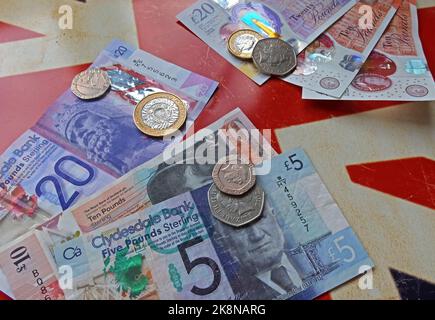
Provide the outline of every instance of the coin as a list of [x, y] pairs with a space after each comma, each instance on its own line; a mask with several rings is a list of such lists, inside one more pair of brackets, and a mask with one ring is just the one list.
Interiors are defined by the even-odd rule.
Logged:
[[154, 93], [147, 96], [138, 103], [134, 112], [134, 121], [139, 130], [148, 135], [156, 137], [161, 137], [169, 135], [177, 131], [185, 123], [187, 115], [187, 109], [183, 102], [180, 98], [173, 94], [160, 92], [161, 93]]
[[228, 39], [228, 48], [229, 52], [239, 59], [243, 59], [248, 60], [252, 59], [252, 53], [254, 48], [256, 44], [259, 40], [263, 39], [263, 36], [255, 31], [248, 29], [243, 29], [234, 32]]
[[295, 49], [289, 43], [277, 38], [267, 38], [258, 41], [253, 50], [252, 57], [255, 65], [262, 73], [270, 75], [283, 76], [287, 75], [295, 69], [297, 65], [297, 61]]
[[228, 157], [222, 161], [220, 161], [215, 165], [213, 170], [212, 175], [213, 180], [217, 187], [220, 191], [230, 195], [241, 195], [247, 192], [254, 186], [256, 181], [256, 177], [254, 173], [254, 164], [245, 164], [241, 163], [241, 160], [234, 157]]
[[111, 85], [110, 79], [106, 71], [96, 68], [91, 68], [84, 71], [75, 76], [72, 82], [71, 91], [79, 98], [85, 100], [95, 99], [100, 97], [105, 94]]
[[250, 223], [260, 217], [262, 213], [264, 204], [265, 194], [259, 185], [257, 185], [248, 192], [242, 196], [231, 196], [220, 191], [213, 183], [208, 192], [208, 200], [213, 216], [217, 219], [225, 223], [235, 227], [240, 227]]

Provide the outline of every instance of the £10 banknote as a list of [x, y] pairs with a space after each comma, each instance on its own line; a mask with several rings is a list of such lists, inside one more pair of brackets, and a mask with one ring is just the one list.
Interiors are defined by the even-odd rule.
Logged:
[[242, 61], [234, 57], [228, 52], [227, 45], [228, 38], [235, 31], [248, 28], [256, 31], [265, 37], [278, 36], [292, 45], [298, 54], [300, 52], [345, 13], [358, 1], [354, 0], [303, 0], [299, 1], [285, 0], [266, 0], [262, 1], [236, 0], [200, 0], [178, 15], [178, 19], [203, 41], [246, 75], [260, 85], [268, 80], [269, 76], [259, 73], [252, 62]]
[[[415, 1], [404, 0], [390, 24], [375, 48], [355, 78], [339, 100], [388, 100], [411, 101], [431, 101], [435, 99], [435, 83], [427, 62], [418, 33], [418, 23], [417, 10]], [[327, 95], [321, 94], [308, 88], [303, 88], [303, 99], [335, 99]]]
[[19, 137], [0, 157], [0, 243], [15, 238], [32, 226], [38, 225], [53, 216], [68, 209], [85, 197], [93, 194], [136, 167], [160, 154], [172, 141], [168, 139], [155, 138], [143, 135], [135, 126], [132, 116], [136, 103], [151, 93], [165, 91], [175, 94], [183, 99], [188, 111], [188, 117], [183, 133], [189, 128], [207, 103], [216, 89], [218, 84], [214, 81], [162, 60], [150, 54], [119, 41], [113, 41], [102, 52], [92, 66], [106, 70], [110, 78], [111, 91], [101, 99], [90, 101], [79, 100], [69, 89], [56, 101], [32, 128]]
[[[302, 52], [298, 57], [298, 64], [296, 72], [284, 79], [289, 82], [304, 87], [335, 97], [341, 97], [347, 88], [355, 77], [385, 31], [400, 5], [401, 0], [377, 0], [375, 1], [360, 1], [331, 27]], [[371, 26], [361, 26], [361, 11], [371, 2], [372, 17]]]
[[[35, 230], [0, 250], [0, 268], [15, 296], [24, 299], [201, 299], [311, 299], [345, 282], [372, 267], [373, 263], [327, 190], [304, 151], [295, 148], [264, 162], [270, 162], [270, 173], [257, 177], [259, 186], [265, 191], [265, 203], [261, 217], [247, 226], [238, 229], [221, 223], [212, 216], [207, 194], [210, 188], [210, 184], [176, 196], [87, 233], [79, 235], [50, 247], [46, 245], [46, 230]], [[222, 206], [242, 216], [255, 208], [250, 205], [238, 206], [237, 201], [226, 201], [221, 199]], [[64, 282], [63, 272], [65, 268], [70, 270], [73, 280]]]

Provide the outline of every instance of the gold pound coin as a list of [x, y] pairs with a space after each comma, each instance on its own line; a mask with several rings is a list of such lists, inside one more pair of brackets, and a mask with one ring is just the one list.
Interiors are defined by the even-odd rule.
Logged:
[[263, 36], [257, 32], [249, 29], [243, 29], [235, 32], [229, 37], [228, 42], [228, 49], [231, 54], [240, 59], [247, 60], [252, 59], [252, 53], [256, 44], [259, 40], [263, 39]]
[[165, 92], [161, 92], [148, 95], [137, 104], [134, 113], [134, 120], [135, 124], [139, 130], [148, 135], [155, 137], [163, 137], [174, 133], [183, 126], [187, 117], [187, 110], [186, 106], [178, 96]]
[[110, 79], [106, 71], [96, 68], [91, 68], [84, 71], [75, 76], [72, 82], [71, 91], [79, 98], [85, 100], [89, 100], [98, 98], [104, 95], [110, 87], [111, 85]]

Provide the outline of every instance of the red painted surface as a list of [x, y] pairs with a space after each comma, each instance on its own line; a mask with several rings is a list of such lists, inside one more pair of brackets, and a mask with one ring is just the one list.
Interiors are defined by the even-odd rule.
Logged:
[[435, 161], [422, 157], [411, 158], [369, 163], [346, 166], [351, 179], [353, 182], [407, 201], [409, 201], [435, 210]]
[[9, 24], [0, 21], [0, 43], [10, 42], [28, 39], [45, 36], [42, 34], [36, 33], [36, 32], [19, 27]]
[[[333, 101], [323, 102], [302, 100], [300, 88], [276, 79], [271, 80], [260, 88], [212, 50], [198, 38], [177, 22], [176, 15], [196, 0], [161, 0], [150, 6], [148, 1], [133, 0], [140, 47], [153, 54], [220, 82], [218, 90], [197, 121], [195, 129], [199, 129], [211, 123], [236, 107], [240, 107], [259, 129], [268, 128], [273, 129], [308, 123], [385, 107], [398, 104], [389, 102], [339, 102]], [[0, 79], [0, 153], [28, 128], [32, 126], [54, 100], [69, 87], [73, 76], [88, 66], [82, 65], [8, 77]], [[400, 164], [389, 162], [377, 167], [380, 171], [376, 179], [367, 175], [369, 171], [360, 166], [348, 166], [349, 174], [354, 182], [403, 198], [415, 193], [415, 186], [423, 188], [416, 179], [421, 175], [423, 169], [415, 169], [415, 179], [411, 176], [406, 183], [397, 184], [392, 173], [397, 167], [401, 167], [406, 160], [398, 160]], [[433, 46], [433, 22], [435, 18], [435, 7], [419, 10], [420, 26], [420, 34], [430, 68], [435, 71], [435, 46]], [[40, 35], [15, 28], [0, 22], [0, 42], [12, 41]], [[435, 190], [431, 188], [427, 192], [422, 189], [413, 201], [431, 207], [435, 194]], [[411, 160], [432, 170], [432, 186], [434, 185], [433, 164], [426, 164], [429, 159]], [[275, 148], [280, 149], [274, 138], [273, 144]]]

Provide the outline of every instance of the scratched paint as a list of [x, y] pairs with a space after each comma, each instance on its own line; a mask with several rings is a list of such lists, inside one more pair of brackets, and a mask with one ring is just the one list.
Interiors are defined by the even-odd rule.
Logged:
[[[123, 40], [134, 45], [138, 45], [134, 13], [131, 0], [97, 0], [85, 2], [68, 0], [1, 0], [0, 5], [0, 21], [15, 26], [43, 35], [42, 37], [37, 37], [19, 41], [0, 43], [0, 77], [89, 63], [94, 60], [98, 53], [113, 39]], [[59, 7], [66, 4], [73, 8], [73, 30], [61, 30], [58, 24], [60, 16]]]

